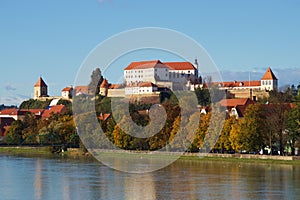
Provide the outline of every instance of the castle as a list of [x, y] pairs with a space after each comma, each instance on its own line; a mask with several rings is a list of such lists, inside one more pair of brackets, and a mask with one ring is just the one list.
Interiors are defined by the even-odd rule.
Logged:
[[[107, 79], [104, 79], [100, 86], [100, 95], [112, 97], [145, 96], [158, 95], [161, 91], [172, 90], [188, 90], [193, 91], [197, 88], [203, 88], [208, 87], [208, 83], [202, 83], [198, 76], [198, 63], [196, 58], [194, 64], [187, 62], [163, 62], [159, 60], [132, 62], [126, 67], [124, 69], [124, 84], [110, 84]], [[267, 91], [276, 90], [278, 89], [278, 79], [270, 68], [270, 66], [260, 80], [237, 81], [225, 82], [211, 82], [210, 85], [218, 88], [221, 90], [225, 90], [229, 97], [234, 98], [250, 98], [254, 100], [268, 95]], [[38, 100], [59, 98], [68, 99], [72, 99], [72, 95], [88, 94], [88, 86], [77, 86], [73, 89], [72, 85], [63, 89], [60, 97], [49, 97], [48, 92], [48, 86], [40, 76], [34, 87], [34, 99], [40, 99]]]

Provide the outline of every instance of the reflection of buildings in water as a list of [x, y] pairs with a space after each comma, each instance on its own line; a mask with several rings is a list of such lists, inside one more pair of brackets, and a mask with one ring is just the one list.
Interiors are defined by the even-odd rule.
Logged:
[[62, 178], [63, 183], [62, 188], [63, 186], [63, 200], [71, 200], [70, 193], [70, 181], [68, 177], [64, 176]]
[[41, 159], [37, 159], [35, 165], [35, 176], [34, 183], [35, 195], [35, 199], [38, 200], [42, 200], [43, 198], [43, 187], [42, 183], [43, 179], [42, 174], [42, 163]]
[[143, 174], [131, 174], [127, 177], [124, 178], [124, 186], [125, 198], [123, 198], [127, 200], [138, 199], [136, 200], [143, 199], [157, 199], [156, 195], [155, 184], [153, 177], [153, 175], [149, 173], [145, 173]]

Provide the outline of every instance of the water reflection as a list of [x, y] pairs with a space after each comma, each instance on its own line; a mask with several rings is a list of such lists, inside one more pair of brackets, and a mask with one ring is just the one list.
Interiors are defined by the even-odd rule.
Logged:
[[93, 161], [72, 160], [60, 159], [9, 157], [0, 155], [0, 167], [1, 186], [0, 189], [1, 199], [62, 199], [66, 200], [87, 199], [188, 199], [297, 199], [300, 194], [300, 166], [296, 165], [249, 163], [210, 161], [186, 161], [180, 160], [163, 169], [155, 172], [143, 174], [134, 174], [119, 172]]
[[42, 180], [43, 182], [42, 178], [43, 180], [42, 173], [42, 163], [40, 159], [37, 159], [35, 165], [35, 180], [34, 184], [35, 192], [35, 199], [40, 200], [42, 200], [43, 195]]

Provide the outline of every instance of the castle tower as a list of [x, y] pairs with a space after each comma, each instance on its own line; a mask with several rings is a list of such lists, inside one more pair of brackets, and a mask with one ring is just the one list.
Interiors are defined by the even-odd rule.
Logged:
[[261, 80], [261, 88], [262, 90], [266, 90], [270, 91], [273, 90], [277, 90], [278, 88], [278, 80], [272, 71], [270, 67], [268, 67], [268, 68]]
[[38, 99], [40, 97], [47, 97], [48, 95], [48, 87], [47, 85], [41, 77], [40, 77], [34, 86], [34, 99]]
[[104, 79], [101, 84], [100, 87], [100, 95], [103, 96], [107, 96], [108, 92], [108, 87], [109, 85], [107, 79]]

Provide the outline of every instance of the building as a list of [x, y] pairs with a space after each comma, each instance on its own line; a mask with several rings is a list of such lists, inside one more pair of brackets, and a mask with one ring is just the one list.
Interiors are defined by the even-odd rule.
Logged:
[[254, 101], [248, 98], [242, 98], [238, 99], [224, 99], [220, 101], [220, 105], [225, 108], [226, 112], [232, 117], [233, 116], [237, 118], [240, 118], [244, 116], [246, 109], [248, 106], [255, 103]]
[[[133, 62], [128, 65], [124, 70], [125, 91], [125, 95], [144, 94], [151, 94], [157, 91], [157, 88], [168, 88], [172, 90], [182, 90], [186, 89], [186, 85], [189, 80], [194, 80], [198, 78], [198, 64], [196, 59], [194, 65], [189, 62], [162, 62], [159, 60], [154, 60], [152, 61], [147, 61]], [[145, 91], [145, 85], [150, 85]]]
[[100, 95], [105, 96], [109, 95], [108, 94], [108, 90], [109, 84], [107, 79], [103, 79], [103, 80], [100, 86]]
[[39, 78], [35, 85], [34, 86], [34, 99], [38, 99], [42, 97], [48, 97], [48, 87], [47, 85], [42, 78], [43, 77], [39, 77]]
[[63, 99], [71, 99], [73, 95], [73, 88], [74, 87], [71, 86], [67, 87], [62, 90], [62, 94], [61, 94]]
[[82, 95], [88, 95], [89, 94], [88, 90], [88, 86], [75, 86], [74, 91], [74, 92], [76, 96], [84, 94]]
[[268, 68], [261, 80], [261, 90], [269, 90], [267, 91], [277, 90], [278, 88], [278, 80], [277, 78], [272, 71], [270, 67], [268, 67]]
[[255, 100], [259, 98], [266, 97], [269, 95], [268, 91], [277, 90], [278, 88], [278, 80], [276, 76], [274, 74], [270, 67], [268, 67], [268, 68], [261, 79], [262, 80], [257, 80], [235, 81], [237, 80], [225, 82], [227, 81], [219, 82], [214, 82], [203, 84], [190, 84], [190, 83], [187, 85], [189, 89], [193, 91], [198, 87], [202, 88], [205, 87], [216, 87], [221, 90], [225, 90], [228, 97], [235, 98], [249, 98]]

